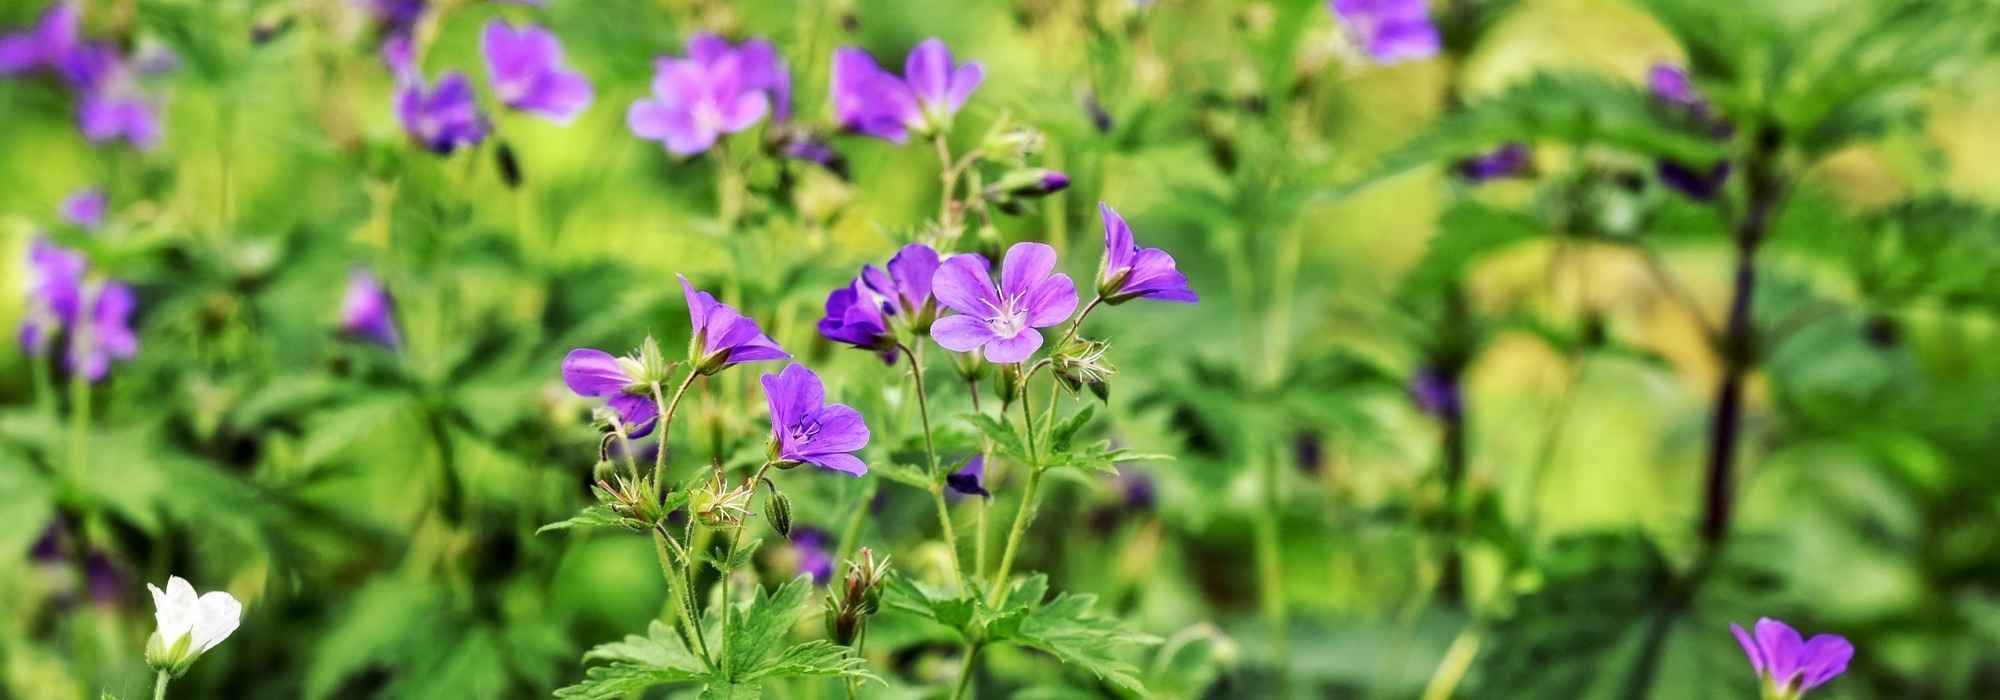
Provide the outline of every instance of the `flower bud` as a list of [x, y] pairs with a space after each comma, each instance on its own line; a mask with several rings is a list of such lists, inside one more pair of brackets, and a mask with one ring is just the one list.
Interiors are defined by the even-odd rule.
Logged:
[[955, 370], [962, 379], [971, 382], [982, 380], [987, 374], [990, 367], [984, 359], [983, 354], [978, 352], [953, 353]]
[[772, 528], [782, 536], [789, 536], [792, 528], [792, 501], [788, 496], [780, 491], [773, 485], [767, 498], [765, 506], [765, 516]]
[[994, 385], [997, 396], [1002, 403], [1003, 407], [1011, 405], [1020, 395], [1023, 379], [1021, 366], [1017, 364], [999, 365]]
[[1108, 400], [1108, 379], [1117, 372], [1104, 358], [1109, 346], [1106, 342], [1079, 338], [1060, 347], [1053, 356], [1052, 368], [1057, 379], [1072, 393], [1087, 387], [1102, 400]]
[[621, 524], [634, 531], [641, 532], [649, 530], [665, 516], [661, 506], [662, 500], [656, 487], [649, 478], [641, 477], [635, 481], [629, 481], [621, 476], [616, 478], [615, 484], [600, 478], [593, 488], [600, 502], [621, 517]]
[[153, 670], [167, 672], [170, 677], [177, 678], [183, 675], [199, 655], [191, 649], [192, 635], [183, 633], [172, 645], [164, 644], [161, 634], [157, 631], [150, 635], [146, 646], [145, 657], [147, 663]]
[[739, 526], [750, 513], [749, 505], [752, 493], [748, 485], [731, 488], [727, 486], [721, 471], [717, 469], [709, 483], [691, 492], [689, 497], [688, 508], [695, 518], [706, 526], [714, 528]]
[[851, 645], [858, 637], [867, 618], [880, 610], [880, 585], [890, 570], [887, 557], [878, 562], [869, 548], [863, 546], [849, 562], [850, 569], [837, 593], [829, 592], [825, 620], [827, 635], [838, 644]]
[[990, 160], [1019, 163], [1042, 152], [1046, 144], [1046, 139], [1041, 131], [1028, 126], [1005, 123], [996, 126], [981, 147], [982, 156]]
[[672, 365], [665, 358], [655, 338], [649, 335], [644, 338], [639, 352], [638, 363], [639, 373], [630, 375], [647, 384], [667, 382]]
[[1008, 172], [983, 190], [983, 195], [990, 201], [1000, 201], [1016, 198], [1032, 198], [1044, 196], [1067, 189], [1071, 179], [1063, 172], [1045, 168], [1025, 168]]

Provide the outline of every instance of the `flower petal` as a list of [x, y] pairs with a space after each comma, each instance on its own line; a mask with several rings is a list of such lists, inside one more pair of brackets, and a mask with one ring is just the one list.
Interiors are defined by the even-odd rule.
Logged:
[[989, 326], [982, 320], [973, 316], [961, 314], [943, 317], [937, 320], [932, 327], [931, 334], [939, 345], [954, 352], [970, 352], [996, 339]]
[[833, 404], [818, 410], [819, 431], [810, 444], [810, 453], [817, 454], [840, 452], [853, 452], [863, 448], [869, 443], [870, 433], [861, 414], [855, 409], [844, 404]]
[[806, 461], [820, 467], [858, 477], [866, 474], [868, 470], [866, 464], [858, 458], [850, 454], [844, 453], [832, 453], [828, 454], [811, 455], [805, 458]]
[[659, 415], [658, 405], [651, 396], [642, 396], [622, 392], [612, 397], [606, 405], [618, 413], [620, 422], [625, 426], [628, 438], [636, 439], [650, 434]]
[[933, 276], [932, 289], [939, 302], [946, 307], [959, 312], [983, 317], [999, 306], [999, 300], [988, 272], [989, 266], [985, 258], [977, 254], [966, 253], [954, 256], [944, 261]]
[[1117, 271], [1130, 266], [1135, 245], [1131, 230], [1123, 218], [1107, 204], [1100, 202], [1100, 213], [1105, 235], [1105, 255], [1103, 268], [1106, 275], [1113, 274]]
[[907, 54], [904, 75], [906, 82], [919, 100], [931, 104], [943, 104], [950, 86], [951, 58], [949, 50], [940, 39], [933, 37], [922, 42]]
[[1078, 297], [1073, 281], [1067, 274], [1056, 274], [1045, 279], [1031, 290], [1024, 300], [1029, 326], [1039, 328], [1058, 324], [1069, 318], [1077, 307]]
[[1031, 329], [1025, 329], [1011, 338], [997, 338], [985, 344], [985, 354], [988, 361], [998, 364], [1011, 364], [1021, 362], [1031, 357], [1044, 341], [1039, 331]]
[[1769, 675], [1772, 680], [1781, 685], [1789, 684], [1799, 673], [1801, 669], [1803, 642], [1798, 632], [1783, 622], [1769, 618], [1760, 618], [1754, 626], [1755, 636], [1763, 652]]
[[932, 295], [933, 280], [940, 263], [938, 253], [927, 245], [912, 243], [902, 248], [886, 263], [902, 305], [908, 310], [926, 303]]
[[1758, 646], [1748, 633], [1739, 625], [1732, 623], [1730, 627], [1732, 633], [1736, 638], [1750, 662], [1755, 672], [1761, 675], [1764, 671], [1765, 665]]
[[945, 97], [945, 103], [953, 113], [957, 112], [975, 89], [983, 82], [984, 70], [980, 63], [972, 62], [958, 66], [953, 72]]
[[1033, 290], [1053, 271], [1057, 263], [1057, 252], [1047, 244], [1032, 242], [1020, 242], [1010, 247], [1004, 256], [1000, 289], [1003, 296], [1010, 299]]
[[588, 348], [577, 348], [568, 353], [562, 364], [562, 372], [565, 383], [573, 392], [581, 396], [600, 397], [619, 395], [625, 386], [632, 383], [632, 379], [626, 376], [614, 356], [600, 350]]
[[1799, 689], [1803, 692], [1819, 686], [1844, 672], [1854, 653], [1854, 646], [1842, 636], [1829, 634], [1819, 634], [1807, 641], [1803, 647], [1801, 668], [1803, 676]]

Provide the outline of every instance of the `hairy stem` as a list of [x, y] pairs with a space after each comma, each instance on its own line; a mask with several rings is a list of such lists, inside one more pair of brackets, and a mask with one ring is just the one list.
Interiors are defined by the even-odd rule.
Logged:
[[667, 547], [667, 535], [661, 527], [655, 527], [653, 534], [657, 557], [668, 586], [669, 605], [678, 613], [674, 616], [679, 625], [684, 643], [692, 647], [707, 668], [713, 670], [716, 664], [710, 657], [699, 624], [694, 620], [692, 612], [687, 606], [689, 581], [683, 578], [681, 569], [674, 565]]
[[976, 665], [977, 659], [982, 646], [974, 644], [968, 644], [964, 662], [961, 668], [958, 680], [951, 698], [955, 700], [962, 700], [970, 686]]
[[674, 393], [671, 402], [663, 402], [661, 387], [658, 382], [652, 382], [650, 387], [657, 407], [662, 407], [658, 425], [656, 429], [659, 433], [660, 448], [656, 451], [653, 478], [655, 487], [659, 487], [662, 483], [667, 452], [668, 431], [677, 409], [684, 395], [701, 374], [691, 369], [689, 373]]
[[153, 692], [153, 696], [154, 700], [164, 700], [168, 686], [170, 682], [170, 675], [166, 670], [157, 671]]
[[922, 354], [905, 345], [898, 345], [910, 361], [927, 456], [929, 461], [930, 491], [950, 558], [952, 579], [955, 588], [963, 585], [963, 570], [958, 553], [958, 542], [948, 505], [944, 498], [941, 484], [943, 477], [933, 438], [933, 432], [928, 412], [928, 403], [923, 370]]
[[[1036, 463], [1040, 460], [1032, 460], [1028, 467], [1028, 477], [1017, 513], [1009, 532], [989, 595], [989, 605], [997, 605], [1006, 589], [1006, 585], [1022, 535], [1035, 515], [1035, 501], [1042, 471]], [[1029, 450], [1031, 455], [1035, 454], [1032, 435], [1033, 413], [1026, 395], [1026, 386], [1024, 382], [1022, 408], [1025, 426], [1030, 427]]]
[[1743, 383], [1754, 361], [1754, 327], [1755, 257], [1768, 229], [1769, 221], [1781, 195], [1781, 185], [1770, 163], [1777, 140], [1774, 135], [1760, 135], [1759, 143], [1746, 162], [1747, 205], [1743, 217], [1734, 224], [1734, 237], [1737, 249], [1731, 302], [1722, 339], [1723, 373], [1716, 394], [1710, 429], [1710, 446], [1701, 531], [1702, 540], [1711, 550], [1719, 547], [1728, 532], [1733, 508], [1736, 460], [1741, 433]]

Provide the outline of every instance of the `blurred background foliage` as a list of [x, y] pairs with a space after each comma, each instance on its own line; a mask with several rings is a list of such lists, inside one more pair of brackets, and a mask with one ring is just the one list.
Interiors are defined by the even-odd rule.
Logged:
[[[94, 267], [137, 286], [141, 353], [91, 392], [79, 448], [72, 400], [35, 391], [31, 362], [10, 342], [0, 358], [0, 697], [142, 697], [151, 678], [138, 653], [153, 623], [142, 583], [179, 574], [247, 601], [242, 630], [174, 687], [182, 697], [542, 697], [580, 677], [583, 649], [645, 628], [664, 598], [650, 550], [638, 537], [532, 534], [584, 505], [597, 436], [555, 370], [568, 348], [686, 342], [677, 271], [746, 309], [872, 421], [872, 464], [915, 438], [908, 391], [869, 354], [838, 350], [813, 332], [825, 292], [921, 232], [937, 198], [929, 151], [843, 136], [846, 173], [760, 156], [754, 133], [730, 144], [747, 169], [753, 200], [736, 227], [718, 218], [714, 159], [679, 160], [626, 131], [623, 112], [692, 31], [770, 37], [792, 68], [801, 122], [826, 125], [827, 52], [846, 44], [889, 58], [934, 35], [989, 72], [955, 132], [965, 147], [1002, 115], [1047, 131], [1046, 164], [1071, 174], [1072, 188], [998, 224], [999, 240], [1047, 240], [1084, 276], [1100, 251], [1095, 201], [1116, 205], [1148, 243], [1174, 251], [1204, 302], [1098, 315], [1120, 369], [1107, 409], [1110, 438], [1175, 460], [1053, 485], [1022, 557], [1062, 590], [1095, 594], [1131, 628], [1166, 639], [1133, 659], [1159, 697], [1751, 697], [1755, 681], [1725, 627], [1766, 614], [1851, 638], [1855, 666], [1815, 698], [1973, 698], [2000, 696], [2000, 248], [2000, 43], [1979, 35], [1910, 61], [1917, 75], [1814, 71], [1860, 37], [1925, 36], [1878, 2], [1532, 0], [1434, 3], [1448, 46], [1435, 60], [1369, 66], [1318, 0], [830, 0], [552, 0], [544, 7], [462, 1], [435, 15], [425, 73], [455, 68], [483, 80], [477, 28], [496, 15], [545, 24], [598, 91], [592, 107], [567, 128], [495, 110], [496, 140], [443, 159], [406, 143], [367, 17], [348, 0], [90, 0], [86, 31], [130, 45], [171, 47], [181, 67], [150, 85], [164, 104], [165, 141], [151, 152], [92, 147], [77, 134], [67, 96], [47, 80], [0, 81], [0, 224], [16, 289], [27, 243], [41, 233], [87, 250]], [[1734, 528], [1719, 555], [1699, 538], [1712, 395], [1728, 364], [1707, 335], [1728, 313], [1734, 247], [1720, 215], [1656, 183], [1646, 158], [1710, 148], [1618, 110], [1658, 62], [1690, 66], [1721, 108], [1799, 118], [1867, 105], [1866, 126], [1793, 133], [1791, 193], [1774, 214], [1759, 272]], [[798, 520], [890, 553], [904, 574], [935, 581], [945, 564], [924, 496], [871, 478], [795, 478]], [[762, 402], [747, 371], [716, 377], [676, 439], [701, 460], [762, 449]], [[955, 646], [889, 613], [869, 641], [883, 697], [923, 697], [954, 676]], [[372, 268], [391, 289], [404, 344], [392, 352], [335, 332], [343, 285], [354, 266]], [[1117, 691], [1025, 651], [995, 651], [981, 687], [1008, 697], [1091, 697]], [[1449, 161], [1499, 137], [1532, 141], [1534, 175], [1476, 186], [1454, 176]], [[110, 194], [109, 226], [89, 236], [58, 223], [56, 202], [93, 184]], [[1463, 388], [1462, 423], [1423, 410], [1410, 388], [1445, 360]], [[1996, 24], [1984, 2], [1923, 3], [1958, 30]], [[757, 565], [773, 583], [794, 573], [796, 553], [767, 546]], [[28, 26], [47, 3], [4, 0], [0, 26]], [[1267, 531], [1283, 554], [1274, 578], [1250, 554]], [[518, 187], [493, 167], [500, 141], [519, 159]], [[0, 325], [20, 322], [23, 298], [0, 297]]]

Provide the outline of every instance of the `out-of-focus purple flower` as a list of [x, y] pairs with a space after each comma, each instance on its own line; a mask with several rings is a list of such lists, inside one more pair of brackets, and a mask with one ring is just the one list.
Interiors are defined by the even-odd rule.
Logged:
[[786, 461], [807, 463], [856, 476], [866, 475], [867, 465], [850, 453], [864, 448], [869, 440], [869, 432], [859, 411], [843, 404], [825, 404], [824, 387], [815, 373], [795, 363], [787, 365], [778, 375], [765, 374], [762, 378], [770, 413], [777, 457]]
[[81, 98], [78, 107], [78, 126], [83, 135], [92, 143], [104, 143], [122, 139], [136, 148], [146, 150], [156, 146], [163, 131], [152, 106], [142, 98], [130, 93], [120, 94], [107, 92], [86, 95]]
[[787, 68], [772, 43], [762, 38], [751, 38], [733, 46], [719, 35], [702, 33], [691, 38], [687, 48], [690, 59], [712, 66], [727, 60], [735, 60], [743, 89], [768, 93], [774, 118], [780, 121], [787, 120], [790, 115], [791, 82]]
[[785, 158], [813, 162], [844, 179], [848, 176], [847, 163], [843, 156], [824, 138], [802, 129], [795, 129], [785, 136], [780, 151]]
[[103, 551], [92, 551], [84, 558], [85, 584], [89, 597], [92, 601], [101, 605], [115, 603], [123, 597], [125, 591], [130, 590], [132, 576]]
[[712, 374], [726, 367], [746, 362], [789, 359], [790, 355], [764, 334], [756, 322], [725, 304], [720, 303], [709, 293], [695, 289], [684, 275], [677, 275], [683, 289], [692, 327], [690, 361], [697, 370], [705, 374]]
[[1125, 508], [1132, 511], [1150, 511], [1156, 503], [1156, 489], [1152, 477], [1142, 470], [1120, 465], [1118, 469], [1117, 483]]
[[810, 574], [815, 585], [826, 585], [830, 580], [833, 573], [835, 561], [826, 533], [812, 527], [800, 527], [790, 535], [789, 540], [797, 572]]
[[104, 191], [95, 187], [87, 187], [75, 192], [63, 200], [59, 208], [59, 213], [64, 221], [83, 229], [93, 230], [102, 225], [106, 204], [106, 197]]
[[1461, 391], [1455, 379], [1448, 373], [1438, 367], [1426, 367], [1418, 372], [1411, 382], [1410, 393], [1420, 410], [1445, 419], [1454, 419], [1459, 416], [1462, 409]]
[[931, 330], [939, 345], [955, 352], [969, 352], [983, 348], [985, 359], [1002, 365], [1026, 361], [1044, 342], [1038, 329], [1062, 323], [1075, 309], [1078, 300], [1073, 282], [1066, 274], [1053, 272], [1057, 262], [1056, 250], [1046, 244], [1025, 242], [1011, 246], [1004, 257], [1001, 283], [996, 286], [988, 275], [989, 264], [983, 256], [971, 253], [954, 256], [940, 264], [932, 284], [939, 303], [959, 314], [938, 319]]
[[55, 68], [78, 44], [79, 11], [75, 3], [66, 1], [57, 3], [46, 10], [33, 26], [22, 32], [0, 35], [0, 75], [16, 75], [44, 68]]
[[1105, 235], [1105, 253], [1100, 266], [1098, 293], [1107, 303], [1115, 305], [1134, 299], [1150, 299], [1193, 304], [1198, 300], [1185, 275], [1178, 271], [1175, 260], [1161, 248], [1139, 248], [1130, 228], [1120, 215], [1106, 204], [1100, 202], [1100, 213]]
[[384, 33], [393, 35], [400, 34], [406, 35], [413, 30], [427, 8], [427, 0], [355, 0], [358, 5], [371, 16]]
[[1304, 431], [1295, 435], [1293, 439], [1293, 450], [1296, 467], [1302, 472], [1310, 474], [1318, 473], [1324, 464], [1324, 447], [1322, 437], [1318, 432]]
[[974, 495], [991, 498], [991, 494], [984, 484], [985, 465], [983, 455], [974, 455], [964, 466], [946, 477], [946, 486], [953, 491], [963, 495]]
[[638, 381], [640, 366], [636, 360], [618, 358], [600, 350], [589, 348], [573, 349], [565, 358], [561, 369], [565, 384], [579, 396], [609, 398], [607, 405], [616, 412], [630, 439], [642, 437], [652, 432], [659, 413], [659, 406], [654, 400], [649, 386]]
[[484, 140], [488, 130], [487, 120], [480, 112], [471, 82], [461, 72], [446, 72], [428, 92], [420, 77], [406, 83], [400, 88], [396, 100], [396, 110], [405, 129], [415, 142], [437, 154], [448, 154], [462, 147], [475, 146]]
[[627, 112], [628, 127], [641, 138], [662, 141], [668, 151], [678, 155], [693, 155], [710, 149], [721, 136], [750, 129], [775, 107], [782, 118], [789, 103], [789, 78], [770, 43], [753, 39], [733, 48], [718, 36], [703, 34], [691, 39], [687, 58], [663, 57], [657, 60], [652, 98], [637, 100]]
[[1516, 142], [1505, 144], [1490, 152], [1461, 160], [1456, 163], [1455, 169], [1461, 177], [1475, 183], [1527, 174], [1531, 168], [1531, 152], [1525, 144]]
[[899, 143], [905, 142], [910, 132], [933, 133], [947, 129], [958, 111], [984, 78], [983, 65], [973, 62], [955, 65], [949, 50], [937, 37], [920, 42], [906, 57], [904, 75], [900, 78], [884, 70], [866, 52], [854, 47], [837, 48], [833, 59], [830, 96], [838, 119], [845, 129]]
[[560, 124], [567, 124], [593, 100], [593, 89], [584, 77], [563, 67], [561, 48], [555, 36], [542, 28], [532, 25], [516, 30], [502, 20], [496, 19], [487, 24], [482, 35], [481, 45], [496, 96], [508, 107], [545, 116]]
[[416, 68], [412, 40], [407, 34], [396, 34], [385, 39], [380, 50], [383, 61], [389, 68], [399, 88], [407, 88], [413, 84], [420, 84], [422, 80], [420, 72]]
[[1440, 50], [1441, 38], [1430, 18], [1428, 0], [1329, 0], [1329, 7], [1346, 25], [1358, 43], [1378, 65], [1386, 65], [1434, 56]]
[[1844, 672], [1854, 653], [1854, 646], [1846, 638], [1832, 634], [1820, 634], [1804, 641], [1798, 632], [1783, 622], [1769, 618], [1761, 618], [1754, 624], [1754, 635], [1733, 623], [1730, 628], [1757, 673], [1765, 682], [1775, 697], [1796, 699]]
[[85, 261], [81, 255], [39, 238], [30, 244], [28, 255], [27, 288], [28, 301], [25, 319], [20, 329], [20, 340], [25, 350], [32, 355], [39, 355], [47, 349], [47, 343], [59, 329], [74, 322], [82, 302]]
[[136, 355], [139, 346], [136, 335], [129, 327], [130, 316], [136, 308], [136, 297], [128, 286], [115, 281], [108, 281], [99, 286], [93, 299], [91, 313], [80, 316], [71, 336], [70, 351], [65, 360], [70, 371], [80, 373], [93, 383], [107, 376], [112, 361], [129, 359]]
[[350, 273], [347, 287], [342, 303], [340, 325], [342, 332], [393, 349], [399, 346], [399, 337], [393, 317], [393, 301], [376, 277], [366, 270], [357, 268]]
[[894, 361], [895, 341], [892, 322], [900, 320], [920, 335], [928, 332], [936, 312], [936, 303], [932, 293], [932, 281], [939, 266], [939, 258], [935, 250], [926, 245], [913, 243], [903, 247], [887, 264], [887, 272], [870, 265], [849, 286], [834, 290], [826, 300], [825, 315], [819, 323], [820, 334], [831, 340], [882, 353], [886, 363]]
[[29, 551], [29, 559], [36, 562], [57, 562], [62, 561], [69, 546], [69, 536], [68, 527], [59, 515], [52, 519], [35, 541]]
[[[1677, 66], [1662, 63], [1653, 65], [1648, 74], [1648, 88], [1657, 99], [1674, 108], [1683, 110], [1695, 120], [1706, 125], [1712, 136], [1719, 140], [1729, 138], [1733, 128], [1728, 122], [1713, 115], [1708, 101], [1694, 86], [1686, 72]], [[1709, 200], [1718, 194], [1730, 174], [1729, 162], [1719, 161], [1705, 170], [1668, 160], [1660, 160], [1656, 166], [1656, 174], [1664, 185], [1694, 200]]]

